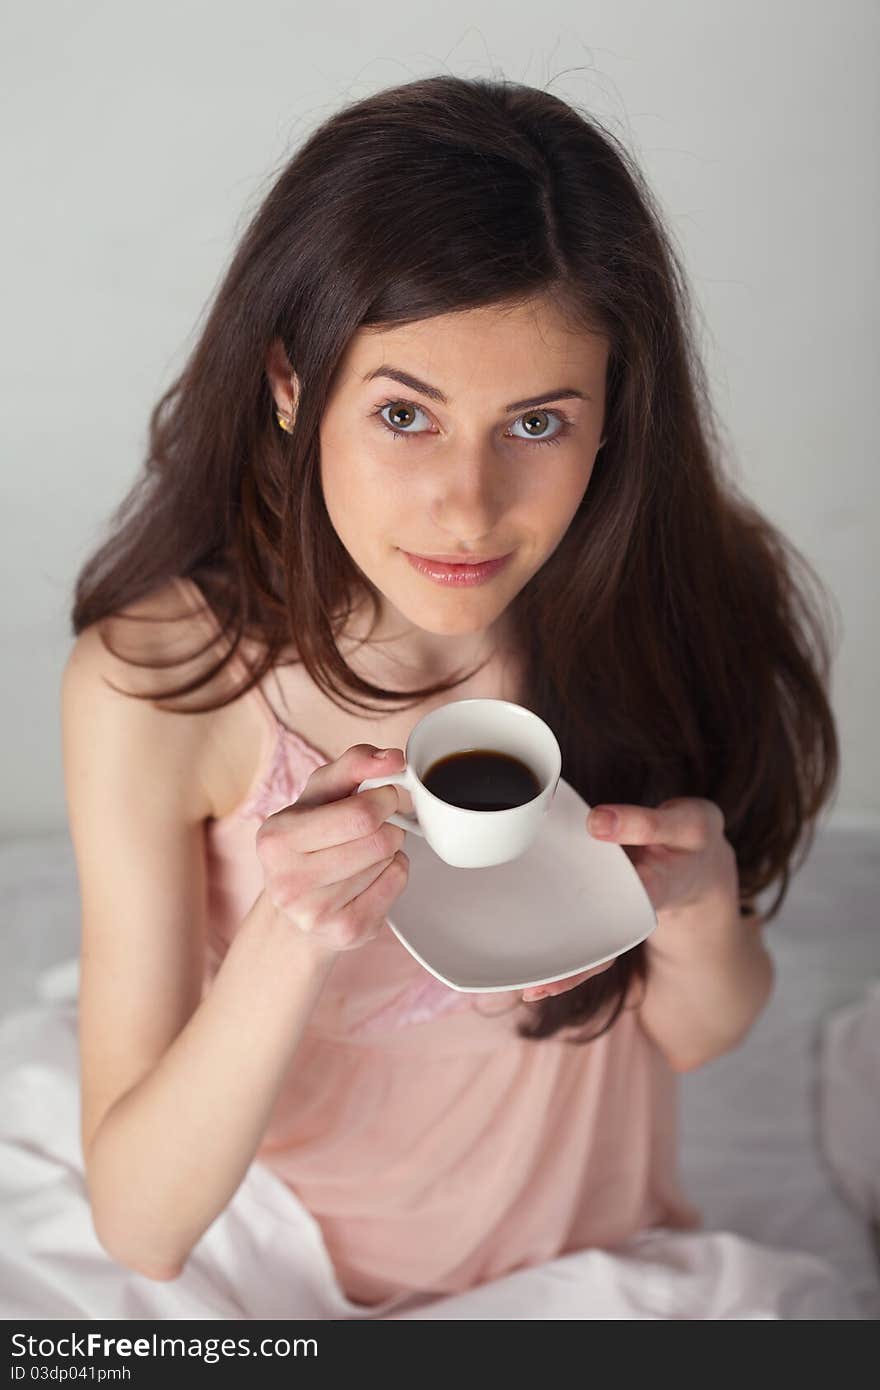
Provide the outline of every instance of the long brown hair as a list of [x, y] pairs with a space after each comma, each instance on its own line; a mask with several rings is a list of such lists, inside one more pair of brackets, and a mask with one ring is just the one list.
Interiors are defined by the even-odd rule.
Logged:
[[[355, 330], [547, 296], [573, 323], [609, 338], [605, 436], [585, 497], [560, 545], [513, 601], [512, 611], [525, 656], [525, 703], [551, 724], [563, 749], [563, 775], [586, 800], [652, 805], [676, 796], [708, 797], [721, 807], [738, 862], [742, 903], [779, 882], [764, 919], [774, 918], [813, 839], [813, 821], [836, 787], [839, 748], [827, 691], [832, 653], [823, 589], [807, 562], [723, 472], [724, 447], [696, 348], [692, 309], [684, 272], [648, 187], [627, 152], [597, 121], [548, 93], [515, 82], [441, 75], [385, 90], [343, 108], [314, 131], [279, 175], [238, 245], [190, 359], [151, 412], [148, 451], [142, 472], [111, 520], [108, 537], [80, 569], [72, 612], [73, 633], [105, 620], [178, 575], [196, 580], [229, 640], [227, 655], [197, 677], [152, 698], [181, 697], [212, 679], [244, 637], [256, 637], [261, 656], [245, 686], [199, 709], [219, 708], [262, 679], [292, 642], [311, 679], [335, 702], [361, 711], [405, 710], [469, 677], [402, 692], [373, 685], [348, 668], [335, 641], [355, 593], [368, 598], [378, 616], [380, 596], [343, 548], [327, 515], [319, 480], [319, 424], [335, 370]], [[540, 1005], [520, 1035], [538, 1039], [594, 1020], [611, 1027], [634, 980], [647, 977], [644, 945], [622, 955], [609, 970]], [[301, 387], [293, 433], [279, 431], [265, 365], [267, 349], [280, 338]]]

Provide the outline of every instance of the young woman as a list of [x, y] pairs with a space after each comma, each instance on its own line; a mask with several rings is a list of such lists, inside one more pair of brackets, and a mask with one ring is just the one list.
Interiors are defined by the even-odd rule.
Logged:
[[[66, 788], [82, 898], [80, 1025], [83, 1147], [96, 1233], [114, 1259], [157, 1279], [174, 1279], [257, 1157], [279, 1174], [317, 1220], [341, 1286], [353, 1304], [390, 1308], [414, 1293], [445, 1294], [588, 1245], [613, 1248], [641, 1229], [699, 1223], [675, 1175], [675, 1076], [737, 1046], [766, 1002], [773, 974], [754, 903], [774, 883], [773, 918], [837, 779], [838, 747], [828, 696], [829, 640], [808, 586], [810, 567], [725, 475], [722, 445], [697, 354], [684, 275], [641, 175], [611, 135], [554, 96], [514, 83], [440, 76], [381, 92], [342, 110], [311, 134], [279, 177], [241, 240], [187, 366], [153, 411], [145, 470], [78, 578], [62, 697]], [[563, 775], [589, 804], [618, 814], [605, 832], [629, 853], [659, 916], [655, 933], [607, 967], [553, 985], [540, 997], [463, 995], [439, 986], [399, 943], [385, 921], [409, 878], [404, 832], [386, 820], [407, 798], [394, 787], [355, 790], [382, 768], [400, 769], [409, 729], [431, 707], [478, 695], [527, 704], [551, 725], [563, 749]], [[465, 586], [448, 565], [506, 557]]]

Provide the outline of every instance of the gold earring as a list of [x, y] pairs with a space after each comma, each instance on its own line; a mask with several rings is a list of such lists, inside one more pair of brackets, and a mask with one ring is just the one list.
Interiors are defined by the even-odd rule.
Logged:
[[292, 417], [285, 417], [280, 410], [276, 409], [276, 415], [279, 425], [286, 433], [293, 433], [293, 421]]

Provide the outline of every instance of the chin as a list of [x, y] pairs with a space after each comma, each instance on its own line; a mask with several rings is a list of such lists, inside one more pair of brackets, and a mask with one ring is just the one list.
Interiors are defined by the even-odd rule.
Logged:
[[424, 610], [417, 616], [409, 611], [406, 606], [398, 604], [399, 611], [415, 626], [432, 635], [452, 637], [474, 635], [483, 631], [495, 621], [498, 615], [494, 612], [478, 614], [473, 609], [466, 613], [456, 613], [448, 611], [444, 613], [425, 613]]
[[442, 590], [414, 595], [412, 587], [408, 587], [404, 593], [397, 592], [398, 586], [389, 586], [384, 592], [388, 600], [407, 621], [424, 631], [440, 636], [462, 636], [483, 631], [497, 619], [505, 605], [499, 604], [497, 594], [493, 603], [487, 601], [488, 596], [479, 594], [477, 590]]

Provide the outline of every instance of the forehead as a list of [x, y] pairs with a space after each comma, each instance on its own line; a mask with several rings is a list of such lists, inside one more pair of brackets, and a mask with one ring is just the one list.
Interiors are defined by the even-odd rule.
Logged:
[[[409, 324], [361, 328], [353, 336], [340, 364], [341, 385], [350, 390], [366, 389], [365, 377], [383, 363], [393, 364], [440, 388], [452, 401], [467, 388], [479, 389], [491, 383], [522, 385], [524, 395], [530, 386], [538, 390], [562, 383], [563, 375], [577, 377], [569, 383], [578, 386], [603, 374], [609, 345], [604, 337], [574, 325], [552, 304], [542, 300], [511, 306], [488, 306], [427, 318]], [[554, 380], [533, 380], [536, 372], [542, 377], [549, 371]]]

